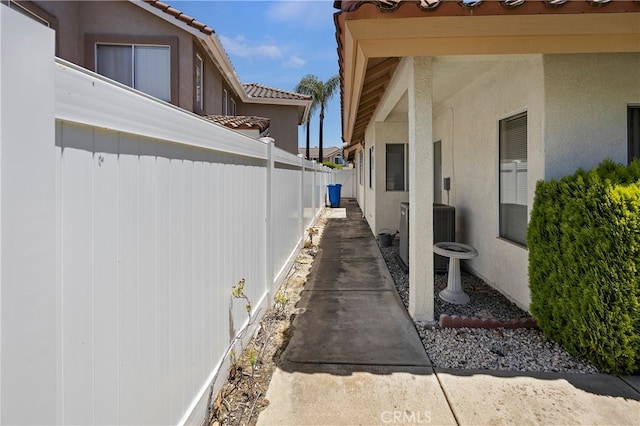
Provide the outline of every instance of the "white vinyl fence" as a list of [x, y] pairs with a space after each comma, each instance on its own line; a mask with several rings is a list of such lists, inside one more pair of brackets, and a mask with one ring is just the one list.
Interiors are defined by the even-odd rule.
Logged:
[[230, 342], [248, 324], [244, 304], [231, 299], [231, 287], [245, 277], [246, 291], [256, 311], [265, 312], [311, 226], [324, 206], [326, 185], [335, 181], [332, 171], [275, 148], [271, 140], [256, 141], [54, 58], [54, 32], [0, 5], [0, 424], [200, 424], [206, 419], [209, 394], [225, 380]]

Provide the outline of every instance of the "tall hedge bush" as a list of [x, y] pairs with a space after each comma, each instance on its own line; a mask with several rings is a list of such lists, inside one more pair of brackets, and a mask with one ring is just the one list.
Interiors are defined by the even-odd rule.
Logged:
[[586, 357], [601, 369], [616, 374], [640, 372], [640, 161], [625, 167], [607, 160], [591, 171], [578, 170], [574, 175], [555, 180], [537, 183], [527, 238], [529, 253], [529, 279], [531, 294], [531, 312], [537, 319], [539, 326], [548, 337], [559, 342], [571, 353]]

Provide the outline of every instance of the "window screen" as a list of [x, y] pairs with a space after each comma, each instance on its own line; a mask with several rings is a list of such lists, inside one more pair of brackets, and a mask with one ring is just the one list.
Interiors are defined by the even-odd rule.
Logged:
[[96, 48], [96, 70], [100, 74], [165, 101], [170, 101], [171, 94], [170, 75], [170, 46], [111, 45], [105, 44], [98, 44]]

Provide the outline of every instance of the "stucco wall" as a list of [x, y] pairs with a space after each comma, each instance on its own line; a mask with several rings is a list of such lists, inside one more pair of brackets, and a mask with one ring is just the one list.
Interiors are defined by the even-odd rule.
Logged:
[[[193, 111], [194, 71], [194, 39], [190, 34], [174, 25], [128, 2], [114, 1], [85, 2], [51, 1], [37, 1], [38, 6], [55, 16], [58, 21], [58, 56], [64, 59], [82, 66], [88, 66], [89, 59], [85, 57], [85, 34], [122, 34], [142, 36], [174, 36], [178, 38], [178, 73], [176, 77], [178, 84], [178, 99], [171, 102], [187, 110]], [[205, 113], [210, 114], [221, 114], [222, 108], [223, 79], [217, 67], [204, 56], [205, 64]], [[237, 98], [229, 91], [233, 99]]]
[[[376, 199], [376, 227], [375, 232], [378, 233], [383, 228], [389, 229], [393, 232], [399, 230], [400, 220], [400, 203], [409, 201], [409, 191], [386, 191], [386, 143], [397, 143], [408, 144], [408, 128], [406, 122], [385, 122], [381, 123], [375, 123], [376, 141], [376, 150], [378, 154], [375, 161], [377, 170], [376, 177], [377, 198]], [[408, 145], [406, 145], [404, 150], [408, 150]]]
[[545, 94], [546, 100], [545, 123], [546, 166], [545, 179], [557, 178], [572, 173], [579, 167], [589, 169], [607, 157], [622, 163], [627, 163], [627, 104], [640, 103], [640, 53], [612, 54], [544, 55]]
[[531, 209], [536, 181], [542, 178], [542, 154], [543, 150], [542, 127], [543, 120], [542, 59], [539, 55], [514, 60], [498, 61], [490, 71], [481, 74], [434, 112], [434, 140], [442, 140], [442, 176], [451, 178], [450, 204], [456, 207], [456, 229], [457, 241], [470, 244], [478, 249], [480, 256], [465, 263], [468, 267], [523, 308], [527, 308], [530, 302], [528, 286], [528, 253], [526, 248], [498, 238], [498, 121], [524, 111], [528, 112], [528, 200]]
[[[253, 115], [262, 117], [266, 117], [270, 119], [270, 137], [274, 138], [276, 146], [286, 151], [298, 155], [298, 107], [294, 106], [257, 104], [242, 104], [238, 106], [238, 115]], [[325, 140], [325, 146], [327, 141]]]

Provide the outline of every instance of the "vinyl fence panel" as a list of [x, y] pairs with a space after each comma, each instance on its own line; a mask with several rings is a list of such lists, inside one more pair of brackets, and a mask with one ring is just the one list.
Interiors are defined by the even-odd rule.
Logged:
[[[0, 59], [1, 127], [0, 269], [2, 332], [0, 336], [0, 417], [2, 424], [167, 424], [202, 423], [206, 417], [209, 392], [217, 390], [225, 378], [232, 346], [249, 323], [243, 302], [231, 298], [231, 288], [243, 278], [255, 312], [264, 313], [306, 235], [303, 227], [312, 224], [322, 207], [319, 188], [332, 179], [332, 171], [273, 148], [273, 142], [254, 140], [53, 57], [53, 32], [0, 5]], [[17, 105], [47, 93], [24, 121]], [[7, 37], [18, 32], [30, 35], [26, 37]]]

